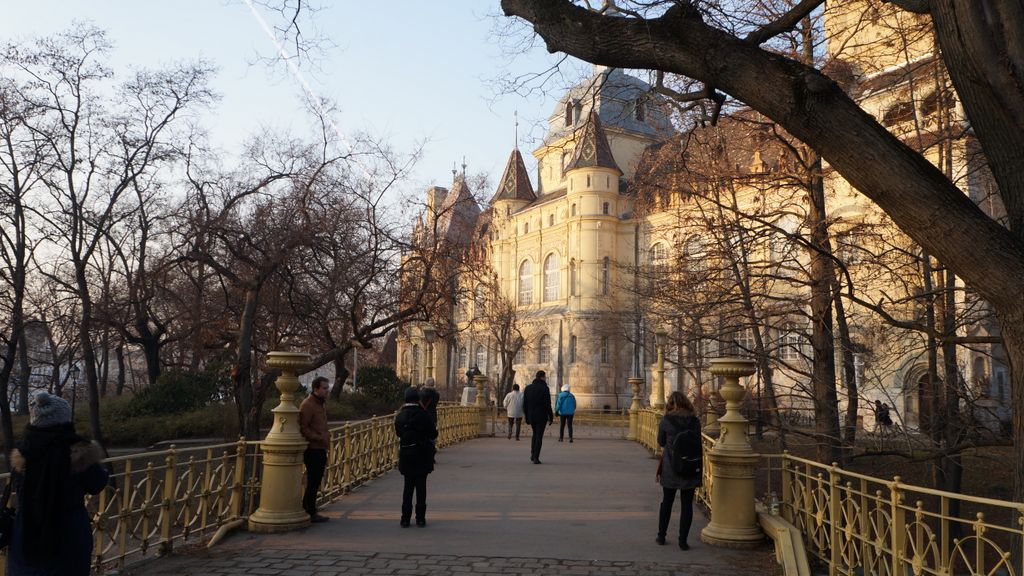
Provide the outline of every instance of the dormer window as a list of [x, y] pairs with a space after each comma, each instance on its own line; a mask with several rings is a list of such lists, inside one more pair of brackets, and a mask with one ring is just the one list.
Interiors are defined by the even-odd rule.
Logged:
[[633, 103], [633, 113], [635, 121], [644, 122], [645, 120], [645, 112], [644, 103], [642, 98], [636, 98]]

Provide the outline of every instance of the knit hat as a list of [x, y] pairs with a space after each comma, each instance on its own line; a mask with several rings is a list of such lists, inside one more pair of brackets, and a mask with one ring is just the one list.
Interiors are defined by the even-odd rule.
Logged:
[[437, 385], [434, 379], [435, 378], [429, 377], [425, 380], [424, 385], [424, 387], [429, 388], [433, 388]]
[[72, 418], [71, 406], [67, 401], [58, 396], [49, 394], [45, 392], [41, 392], [34, 395], [30, 403], [30, 424], [37, 427], [48, 427], [71, 422]]
[[561, 387], [561, 391], [564, 392], [569, 392], [570, 388], [571, 387], [567, 384], [566, 384]]

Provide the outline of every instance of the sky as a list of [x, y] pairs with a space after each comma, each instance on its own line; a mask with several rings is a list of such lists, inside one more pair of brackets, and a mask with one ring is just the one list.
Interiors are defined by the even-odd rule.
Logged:
[[[494, 80], [547, 69], [559, 59], [538, 46], [511, 59], [508, 44], [494, 35], [495, 27], [505, 24], [497, 0], [401, 0], [366, 2], [324, 0], [315, 21], [319, 33], [334, 43], [315, 68], [303, 67], [300, 72], [316, 95], [333, 101], [339, 107], [338, 126], [347, 138], [363, 131], [385, 140], [396, 152], [408, 154], [422, 144], [422, 156], [398, 192], [417, 195], [430, 185], [450, 186], [453, 166], [466, 162], [468, 174], [487, 173], [493, 189], [517, 140], [528, 162], [543, 133], [543, 126], [563, 88], [580, 77], [560, 78], [527, 95], [502, 94]], [[204, 58], [219, 68], [213, 86], [222, 98], [203, 120], [214, 144], [230, 154], [239, 150], [246, 137], [264, 127], [302, 132], [305, 125], [300, 112], [302, 88], [294, 75], [254, 63], [256, 54], [273, 55], [276, 48], [244, 0], [36, 0], [6, 3], [0, 18], [0, 40], [6, 43], [65, 30], [76, 21], [86, 21], [106, 30], [115, 48], [109, 65], [120, 75], [132, 68], [147, 68]], [[583, 73], [584, 67], [567, 68], [569, 75]], [[488, 199], [494, 190], [482, 190], [480, 195]]]

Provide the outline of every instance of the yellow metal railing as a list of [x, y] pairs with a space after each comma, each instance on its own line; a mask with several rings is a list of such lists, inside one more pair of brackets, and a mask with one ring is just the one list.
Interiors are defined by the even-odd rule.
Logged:
[[897, 477], [890, 481], [863, 475], [789, 455], [778, 458], [781, 467], [781, 514], [803, 533], [808, 552], [828, 564], [830, 574], [927, 575], [995, 575], [1020, 576], [1024, 571], [1020, 558], [1013, 558], [1010, 551], [1024, 544], [1024, 504], [946, 492], [905, 484]]

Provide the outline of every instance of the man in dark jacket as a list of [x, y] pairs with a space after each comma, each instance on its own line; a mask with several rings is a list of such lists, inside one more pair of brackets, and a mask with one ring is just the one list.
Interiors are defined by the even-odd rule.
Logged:
[[435, 450], [434, 443], [437, 437], [437, 430], [428, 412], [421, 406], [419, 392], [414, 388], [408, 388], [405, 393], [405, 403], [396, 416], [394, 424], [400, 445], [399, 456], [399, 472], [404, 476], [404, 483], [400, 525], [404, 528], [409, 526], [413, 511], [412, 499], [414, 491], [416, 495], [415, 515], [417, 527], [425, 527], [426, 495], [426, 476], [433, 471]]
[[526, 387], [524, 391], [523, 407], [525, 422], [532, 427], [531, 452], [531, 461], [535, 464], [540, 464], [539, 456], [541, 451], [544, 431], [547, 425], [553, 423], [553, 413], [551, 405], [551, 394], [545, 379], [545, 372], [541, 370], [536, 373], [536, 377], [531, 384]]

